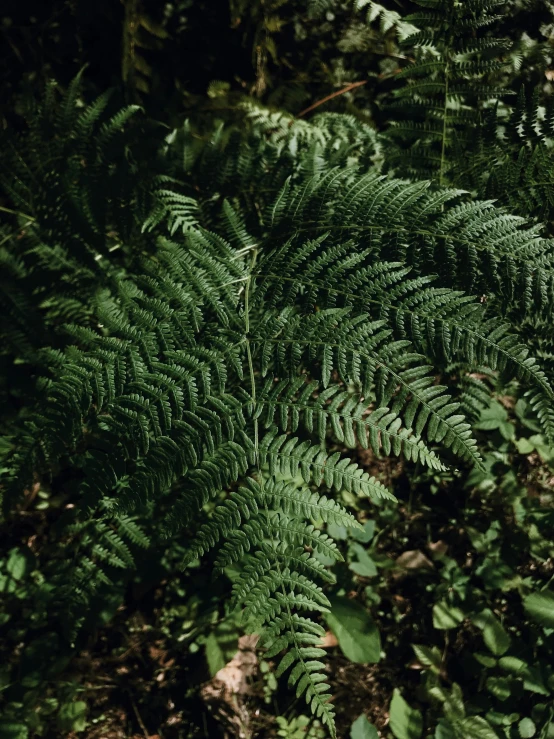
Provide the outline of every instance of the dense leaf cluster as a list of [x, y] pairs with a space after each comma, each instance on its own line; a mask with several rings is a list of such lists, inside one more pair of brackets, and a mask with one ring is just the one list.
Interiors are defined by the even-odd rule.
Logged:
[[[35, 591], [75, 644], [93, 603], [130, 576], [142, 551], [160, 549], [165, 541], [183, 541], [182, 568], [201, 560], [233, 582], [227, 609], [240, 611], [246, 629], [259, 635], [266, 659], [279, 658], [277, 669], [335, 737], [334, 713], [325, 665], [320, 616], [333, 610], [327, 585], [335, 580], [329, 563], [343, 558], [332, 528], [361, 529], [346, 500], [395, 500], [392, 490], [353, 458], [352, 449], [368, 449], [375, 458], [394, 456], [439, 475], [456, 465], [483, 471], [487, 467], [471, 426], [489, 406], [493, 389], [513, 382], [547, 444], [554, 443], [552, 313], [554, 299], [553, 244], [544, 229], [550, 210], [552, 116], [538, 94], [527, 104], [524, 92], [510, 109], [500, 53], [510, 46], [487, 32], [498, 19], [498, 0], [420, 0], [421, 11], [406, 18], [374, 3], [358, 3], [385, 34], [394, 28], [416, 61], [396, 75], [390, 124], [382, 133], [349, 114], [319, 113], [307, 121], [242, 98], [226, 121], [187, 120], [172, 130], [146, 119], [137, 104], [111, 111], [107, 93], [86, 105], [78, 75], [61, 96], [52, 83], [22, 132], [7, 135], [2, 183], [8, 217], [2, 229], [0, 299], [7, 319], [2, 328], [3, 398], [6, 402], [2, 487], [5, 517], [10, 522], [39, 488], [72, 497], [56, 528], [58, 552], [44, 587]], [[148, 94], [147, 71], [133, 51], [139, 40], [126, 38], [123, 76], [134, 94]], [[262, 94], [269, 57], [278, 57], [268, 39], [281, 23], [265, 11], [256, 91]], [[484, 728], [477, 719], [452, 710], [453, 737]], [[309, 13], [331, 12], [332, 3], [311, 3]], [[165, 32], [143, 20], [142, 27], [161, 41]], [[456, 690], [435, 696], [454, 705]], [[139, 13], [139, 4], [128, 3], [126, 14]], [[247, 11], [236, 2], [237, 18]], [[250, 9], [251, 22], [263, 23]]]

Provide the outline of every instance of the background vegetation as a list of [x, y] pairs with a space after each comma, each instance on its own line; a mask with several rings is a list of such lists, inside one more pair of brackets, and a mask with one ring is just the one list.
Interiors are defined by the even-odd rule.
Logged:
[[[347, 219], [330, 208], [321, 224], [307, 220], [319, 200], [292, 199], [271, 227], [266, 214], [288, 180], [295, 188], [338, 169], [355, 173], [334, 191], [382, 193], [372, 221], [383, 233], [363, 246], [374, 259], [408, 263], [418, 280], [438, 273], [437, 289], [469, 292], [488, 321], [501, 316], [516, 338], [505, 344], [498, 323], [486, 335], [503, 350], [478, 347], [469, 359], [449, 352], [450, 337], [428, 339], [434, 328], [403, 327], [395, 303], [386, 316], [433, 364], [433, 387], [443, 382], [462, 405], [483, 462], [442, 449], [444, 464], [430, 462], [440, 450], [440, 431], [423, 433], [425, 452], [392, 456], [383, 439], [401, 432], [391, 419], [382, 423], [376, 447], [342, 421], [323, 425], [325, 441], [397, 497], [359, 498], [347, 484], [335, 485], [335, 496], [358, 520], [312, 517], [337, 545], [336, 583], [324, 586], [331, 610], [319, 618], [338, 737], [414, 739], [552, 739], [554, 735], [554, 419], [550, 396], [533, 387], [534, 365], [510, 373], [499, 354], [524, 367], [528, 351], [552, 380], [552, 275], [554, 4], [529, 0], [455, 2], [232, 0], [217, 3], [141, 0], [56, 0], [50, 3], [7, 1], [0, 10], [1, 164], [0, 297], [3, 310], [0, 449], [4, 503], [0, 557], [0, 739], [38, 737], [327, 737], [330, 731], [273, 672], [279, 658], [266, 655], [227, 604], [234, 571], [212, 581], [206, 556], [189, 557], [194, 527], [174, 531], [168, 523], [181, 490], [174, 480], [165, 486], [170, 492], [114, 519], [115, 497], [98, 504], [104, 484], [125, 500], [127, 483], [101, 480], [106, 447], [96, 447], [95, 430], [68, 450], [55, 435], [79, 438], [81, 415], [71, 428], [71, 391], [78, 395], [78, 379], [56, 397], [52, 382], [92, 346], [92, 329], [115, 341], [123, 337], [109, 301], [133, 278], [152, 277], [150, 298], [163, 300], [168, 285], [153, 282], [162, 275], [196, 277], [167, 239], [187, 244], [198, 271], [207, 269], [203, 241], [193, 242], [196, 223], [248, 252], [256, 241], [279, 249], [287, 228], [301, 226], [334, 248], [353, 236], [331, 230], [358, 227], [371, 205], [363, 199]], [[302, 319], [353, 306], [330, 293], [356, 283], [354, 265], [321, 268], [326, 287], [289, 297], [263, 284], [252, 310], [299, 299]], [[406, 288], [407, 296], [375, 278], [375, 294], [359, 279], [356, 289], [372, 301], [429, 299], [429, 320], [447, 310], [424, 281]], [[329, 374], [341, 391], [354, 392], [340, 373], [340, 359]], [[473, 326], [474, 315], [453, 301], [452, 315]], [[210, 307], [223, 322], [234, 317], [224, 300]], [[319, 371], [319, 357], [309, 356], [300, 376]], [[266, 324], [260, 320], [249, 334], [261, 345]], [[52, 431], [53, 448], [24, 456], [36, 440], [45, 450]], [[145, 336], [150, 329], [144, 313], [135, 320]], [[328, 552], [318, 557], [323, 571], [334, 561]], [[297, 360], [276, 355], [272, 369]], [[63, 398], [49, 417], [46, 399]], [[415, 236], [417, 207], [427, 214]], [[317, 243], [307, 255], [308, 264], [320, 258]], [[286, 273], [290, 251], [277, 266]], [[473, 244], [487, 253], [480, 263]], [[201, 450], [212, 429], [197, 441]], [[405, 252], [402, 228], [410, 234]]]

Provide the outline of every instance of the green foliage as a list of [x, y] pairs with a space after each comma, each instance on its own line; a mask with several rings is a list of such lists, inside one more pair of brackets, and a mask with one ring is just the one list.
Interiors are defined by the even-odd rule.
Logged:
[[342, 597], [336, 597], [332, 600], [330, 612], [327, 616], [327, 622], [337, 639], [342, 652], [351, 662], [364, 664], [378, 662], [380, 658], [381, 648], [379, 633], [373, 621], [368, 613], [360, 604]]
[[[317, 488], [380, 499], [392, 497], [385, 487], [347, 458], [323, 448], [329, 430], [341, 443], [399, 455], [439, 470], [444, 466], [429, 445], [438, 444], [460, 458], [479, 463], [478, 450], [459, 407], [433, 374], [455, 358], [469, 374], [483, 364], [526, 383], [539, 412], [551, 396], [549, 381], [518, 336], [514, 317], [532, 316], [549, 306], [546, 270], [536, 295], [506, 307], [502, 296], [523, 294], [508, 262], [499, 260], [496, 237], [527, 254], [545, 249], [535, 233], [486, 205], [459, 202], [458, 194], [357, 173], [353, 166], [316, 173], [306, 165], [318, 151], [309, 146], [293, 183], [288, 179], [261, 216], [246, 227], [239, 200], [223, 203], [218, 232], [205, 230], [195, 219], [191, 199], [155, 189], [164, 212], [147, 220], [147, 229], [161, 232], [165, 212], [171, 232], [182, 231], [182, 246], [159, 234], [155, 261], [146, 256], [134, 275], [98, 292], [92, 302], [94, 325], [70, 324], [65, 330], [73, 344], [49, 357], [48, 400], [26, 422], [12, 455], [8, 502], [61, 462], [82, 476], [80, 512], [67, 531], [79, 539], [80, 555], [61, 593], [73, 616], [109, 579], [109, 570], [133, 567], [134, 559], [125, 538], [148, 547], [147, 538], [128, 521], [169, 497], [171, 511], [160, 525], [169, 533], [193, 525], [198, 530], [185, 561], [193, 561], [220, 543], [214, 566], [220, 571], [235, 566], [232, 606], [243, 608], [244, 619], [273, 657], [288, 648], [277, 669], [277, 676], [292, 668], [288, 681], [326, 724], [334, 726], [320, 646], [321, 626], [298, 613], [329, 611], [329, 600], [315, 580], [332, 578], [314, 554], [339, 557], [330, 537], [313, 526], [318, 521], [356, 526], [356, 520], [334, 501], [316, 492]], [[456, 271], [456, 250], [469, 249], [472, 228], [481, 232], [471, 274]], [[485, 316], [482, 305], [457, 289], [468, 284], [496, 293]], [[461, 620], [447, 604], [436, 604], [436, 627], [453, 628]], [[436, 243], [444, 241], [446, 262], [440, 287], [432, 285]], [[233, 168], [240, 170], [234, 146], [226, 149]], [[334, 615], [330, 615], [342, 635], [347, 617]], [[209, 512], [222, 490], [239, 486]], [[552, 432], [547, 410], [542, 415], [545, 433]], [[377, 660], [378, 649], [362, 659]], [[404, 234], [415, 237], [408, 250]], [[463, 214], [467, 235], [459, 226]]]
[[350, 736], [351, 739], [378, 739], [377, 731], [373, 725], [369, 723], [366, 717], [362, 714], [352, 725]]
[[460, 164], [456, 179], [466, 189], [474, 190], [484, 197], [493, 198], [509, 206], [513, 212], [545, 222], [549, 222], [552, 205], [552, 186], [553, 176], [552, 149], [554, 132], [553, 125], [553, 111], [547, 98], [543, 100], [538, 87], [530, 98], [521, 87], [516, 104], [512, 107], [496, 106], [486, 113], [477, 138], [471, 148], [471, 155], [467, 160], [467, 166]]
[[498, 19], [503, 0], [479, 0], [465, 5], [455, 0], [415, 0], [423, 9], [407, 18], [418, 28], [402, 42], [416, 49], [415, 64], [408, 66], [399, 73], [398, 78], [406, 78], [408, 83], [395, 89], [394, 108], [400, 117], [393, 123], [388, 135], [395, 141], [409, 146], [391, 154], [390, 161], [393, 167], [412, 176], [436, 177], [441, 184], [455, 180], [449, 173], [456, 160], [451, 155], [452, 149], [467, 150], [471, 130], [476, 125], [483, 103], [503, 96], [506, 92], [494, 82], [495, 74], [502, 70], [502, 61], [497, 58], [510, 43], [486, 34], [486, 30]]
[[56, 83], [50, 83], [42, 101], [26, 112], [26, 128], [17, 134], [9, 131], [3, 135], [4, 154], [0, 185], [13, 207], [6, 209], [13, 221], [0, 227], [0, 261], [3, 275], [0, 284], [0, 301], [3, 311], [9, 318], [3, 330], [2, 353], [14, 351], [19, 359], [38, 361], [37, 350], [49, 346], [61, 346], [57, 331], [61, 325], [72, 321], [88, 326], [91, 320], [90, 301], [100, 282], [108, 286], [112, 280], [117, 280], [124, 263], [130, 261], [129, 242], [133, 241], [137, 213], [147, 213], [151, 207], [143, 167], [146, 161], [136, 158], [139, 146], [148, 159], [148, 149], [141, 140], [151, 124], [135, 123], [141, 112], [136, 105], [119, 109], [110, 104], [110, 94], [105, 92], [88, 106], [82, 99], [81, 71], [61, 96]]
[[317, 720], [312, 722], [305, 716], [301, 715], [288, 722], [284, 717], [277, 717], [276, 721], [279, 727], [277, 734], [278, 737], [283, 737], [287, 739], [318, 739], [325, 736], [324, 731], [320, 728], [320, 724]]
[[396, 739], [420, 739], [422, 732], [422, 719], [421, 712], [410, 707], [404, 699], [399, 691], [395, 688], [390, 706], [390, 722], [391, 730]]
[[[377, 664], [390, 647], [376, 625], [386, 576], [432, 578], [425, 624], [411, 642], [422, 678], [417, 704], [395, 685], [390, 704], [390, 730], [396, 739], [415, 739], [434, 729], [436, 739], [547, 734], [553, 685], [551, 632], [554, 597], [549, 579], [520, 574], [516, 553], [543, 564], [551, 558], [551, 495], [540, 505], [529, 498], [514, 465], [521, 455], [536, 455], [546, 467], [554, 460], [552, 308], [554, 299], [551, 243], [540, 226], [549, 213], [551, 115], [538, 102], [491, 106], [507, 89], [500, 52], [508, 47], [487, 30], [499, 20], [497, 0], [419, 0], [423, 10], [407, 18], [378, 3], [356, 3], [384, 38], [392, 32], [416, 60], [396, 75], [395, 120], [383, 135], [351, 115], [323, 112], [306, 121], [243, 99], [224, 120], [188, 120], [166, 134], [133, 106], [111, 111], [107, 93], [86, 105], [79, 75], [59, 97], [51, 84], [21, 134], [9, 134], [1, 183], [6, 203], [0, 258], [6, 267], [0, 294], [9, 321], [2, 327], [6, 432], [2, 444], [3, 516], [15, 532], [28, 508], [55, 521], [38, 556], [17, 533], [1, 559], [0, 586], [9, 604], [1, 618], [11, 629], [6, 645], [25, 643], [22, 667], [10, 659], [4, 681], [17, 680], [18, 689], [8, 694], [7, 718], [16, 734], [41, 698], [40, 686], [59, 675], [89, 629], [112, 618], [131, 581], [145, 577], [149, 561], [167, 576], [211, 570], [224, 581], [206, 614], [191, 605], [193, 627], [180, 627], [184, 641], [202, 649], [213, 677], [233, 653], [239, 628], [258, 635], [264, 658], [321, 723], [280, 719], [281, 736], [337, 735], [322, 623], [326, 620], [345, 659], [359, 665]], [[472, 570], [444, 552], [431, 561], [417, 549], [407, 549], [394, 560], [379, 549], [381, 531], [397, 525], [399, 489], [382, 472], [390, 457], [404, 469], [412, 490], [467, 496], [466, 507], [448, 515], [465, 534], [464, 546], [478, 562]], [[256, 54], [255, 96], [270, 86], [285, 2], [232, 5], [234, 19], [250, 19]], [[60, 733], [86, 730], [87, 704], [72, 690], [50, 709]], [[132, 49], [140, 45], [125, 21], [123, 78], [134, 92], [149, 95], [148, 69]], [[456, 672], [445, 662], [451, 640], [467, 628], [473, 651]], [[228, 98], [226, 81], [207, 89], [213, 103]], [[167, 33], [140, 15], [140, 25], [161, 41]], [[376, 733], [362, 714], [351, 736]], [[459, 675], [482, 676], [471, 697]], [[44, 668], [46, 642], [56, 643], [54, 666]], [[312, 3], [309, 16], [332, 12], [333, 3]], [[21, 619], [33, 612], [29, 638], [22, 632]], [[31, 730], [45, 731], [42, 708]], [[510, 530], [517, 538], [516, 551], [507, 554]], [[509, 700], [518, 707], [508, 717], [501, 707]], [[139, 3], [127, 3], [126, 16], [139, 13]], [[544, 701], [530, 709], [526, 692]], [[491, 504], [480, 510], [474, 494]]]

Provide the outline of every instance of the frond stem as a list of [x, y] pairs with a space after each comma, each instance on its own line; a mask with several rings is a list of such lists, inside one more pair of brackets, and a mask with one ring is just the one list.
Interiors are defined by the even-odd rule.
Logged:
[[21, 217], [25, 218], [30, 222], [34, 222], [36, 219], [30, 215], [22, 212], [20, 211], [14, 210], [6, 207], [0, 206], [0, 211], [4, 212]]
[[[245, 318], [245, 331], [246, 349], [250, 380], [252, 401], [254, 408], [254, 413], [256, 410], [256, 388], [254, 368], [249, 336], [250, 328], [250, 294], [253, 283], [253, 276], [257, 258], [257, 247], [252, 250], [252, 257], [245, 286], [244, 304]], [[255, 448], [256, 464], [259, 465], [259, 427], [257, 415], [254, 416], [254, 442]]]

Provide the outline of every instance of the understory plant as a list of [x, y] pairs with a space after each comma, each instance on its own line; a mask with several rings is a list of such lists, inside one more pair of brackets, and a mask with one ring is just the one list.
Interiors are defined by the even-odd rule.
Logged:
[[[483, 75], [502, 66], [482, 53], [500, 48], [492, 36], [462, 44], [458, 28], [472, 33], [491, 22], [498, 2], [420, 1], [425, 10], [407, 21], [436, 29], [419, 31], [411, 46], [431, 51], [404, 75], [412, 80], [396, 97], [414, 102], [425, 119], [381, 134], [349, 115], [319, 113], [308, 122], [245, 100], [233, 111], [234, 119], [207, 127], [188, 120], [172, 131], [148, 122], [137, 106], [110, 111], [107, 94], [86, 106], [78, 77], [59, 100], [52, 85], [25, 133], [10, 138], [3, 181], [11, 217], [2, 232], [1, 259], [6, 268], [1, 297], [7, 315], [2, 360], [7, 375], [2, 392], [8, 408], [2, 452], [4, 516], [13, 521], [38, 493], [65, 501], [55, 523], [55, 545], [47, 577], [32, 590], [73, 648], [86, 628], [93, 604], [123, 592], [140, 561], [177, 546], [181, 570], [197, 569], [226, 578], [225, 613], [239, 613], [243, 630], [259, 636], [258, 648], [335, 738], [334, 710], [324, 656], [322, 615], [332, 613], [333, 562], [345, 559], [333, 532], [364, 530], [357, 513], [364, 501], [378, 506], [396, 497], [385, 479], [364, 469], [357, 456], [360, 449], [376, 459], [397, 458], [414, 472], [414, 486], [460, 468], [480, 485], [490, 470], [488, 449], [471, 428], [484, 429], [497, 388], [512, 386], [546, 447], [554, 441], [552, 370], [553, 244], [543, 233], [538, 207], [523, 218], [529, 199], [517, 198], [515, 214], [456, 186], [456, 159], [481, 115], [493, 126], [497, 88], [481, 86]], [[415, 644], [416, 655], [429, 674], [427, 693], [446, 706], [440, 737], [464, 737], [483, 728], [484, 719], [465, 715], [457, 683], [444, 684], [437, 649]], [[506, 686], [495, 673], [506, 650], [491, 641], [491, 655], [480, 655], [493, 696]], [[443, 575], [454, 579], [438, 607], [437, 621], [460, 616], [449, 594], [461, 586], [453, 565]], [[506, 193], [506, 164], [499, 163], [489, 182], [474, 181], [479, 196], [493, 186]], [[471, 612], [476, 628], [500, 634], [483, 603]], [[528, 609], [548, 608], [554, 598], [546, 587]], [[550, 132], [549, 117], [534, 132]], [[474, 100], [486, 95], [489, 112]]]

